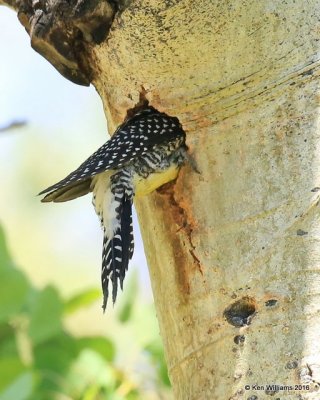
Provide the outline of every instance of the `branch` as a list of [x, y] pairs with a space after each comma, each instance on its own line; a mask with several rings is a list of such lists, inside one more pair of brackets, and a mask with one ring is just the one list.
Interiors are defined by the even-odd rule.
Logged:
[[31, 46], [44, 57], [66, 78], [77, 84], [89, 86], [93, 78], [87, 55], [86, 49], [102, 42], [107, 36], [116, 12], [122, 4], [112, 3], [106, 0], [78, 0], [74, 1], [62, 0], [0, 0], [0, 4], [5, 5], [15, 10], [21, 23], [26, 29], [31, 39]]
[[27, 121], [21, 120], [16, 120], [12, 121], [6, 125], [1, 127], [0, 125], [0, 133], [7, 132], [7, 131], [12, 130], [16, 128], [20, 128], [25, 126], [27, 125]]
[[16, 11], [20, 10], [19, 9], [19, 1], [13, 0], [0, 0], [0, 7], [1, 5], [6, 6]]

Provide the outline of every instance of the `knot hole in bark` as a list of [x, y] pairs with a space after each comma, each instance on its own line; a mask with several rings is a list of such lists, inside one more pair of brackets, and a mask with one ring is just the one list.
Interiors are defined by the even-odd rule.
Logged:
[[250, 324], [254, 315], [255, 315], [256, 309], [255, 301], [249, 297], [245, 297], [228, 306], [225, 310], [223, 314], [226, 319], [228, 323], [236, 327], [242, 327]]

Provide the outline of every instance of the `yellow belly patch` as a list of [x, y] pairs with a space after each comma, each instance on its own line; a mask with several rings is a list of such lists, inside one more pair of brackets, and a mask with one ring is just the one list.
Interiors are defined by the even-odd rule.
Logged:
[[177, 177], [179, 169], [176, 165], [172, 165], [172, 166], [164, 171], [159, 172], [151, 174], [145, 179], [135, 174], [133, 181], [135, 190], [135, 196], [139, 197], [150, 193], [156, 189], [164, 184], [173, 180]]

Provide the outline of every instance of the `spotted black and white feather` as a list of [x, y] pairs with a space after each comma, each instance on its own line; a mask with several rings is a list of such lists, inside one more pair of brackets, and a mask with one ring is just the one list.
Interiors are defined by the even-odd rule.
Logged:
[[42, 202], [61, 202], [68, 201], [93, 191], [93, 204], [101, 222], [104, 235], [102, 258], [102, 285], [104, 297], [103, 309], [105, 309], [109, 293], [109, 283], [111, 284], [113, 303], [117, 298], [118, 285], [122, 288], [129, 261], [132, 257], [134, 247], [132, 221], [132, 209], [133, 197], [148, 194], [165, 183], [176, 178], [179, 168], [186, 158], [185, 133], [177, 118], [169, 116], [156, 110], [152, 107], [147, 107], [130, 118], [120, 125], [110, 140], [102, 146], [74, 171], [61, 181], [44, 190], [39, 194], [46, 194]]

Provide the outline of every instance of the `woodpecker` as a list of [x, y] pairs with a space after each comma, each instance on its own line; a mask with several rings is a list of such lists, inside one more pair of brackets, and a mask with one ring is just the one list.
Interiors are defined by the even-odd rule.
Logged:
[[93, 205], [100, 220], [103, 231], [102, 271], [101, 276], [103, 295], [103, 311], [106, 307], [109, 293], [109, 281], [112, 288], [112, 299], [115, 304], [118, 290], [118, 283], [123, 290], [123, 283], [129, 262], [132, 257], [134, 249], [134, 244], [132, 220], [132, 209], [133, 197], [143, 196], [150, 193], [164, 184], [175, 179], [181, 166], [187, 158], [187, 148], [185, 142], [186, 135], [178, 119], [158, 111], [149, 105], [123, 122], [116, 130], [112, 138], [103, 145], [75, 170], [62, 180], [39, 193], [45, 196], [41, 202], [62, 202], [71, 200], [93, 191]]

